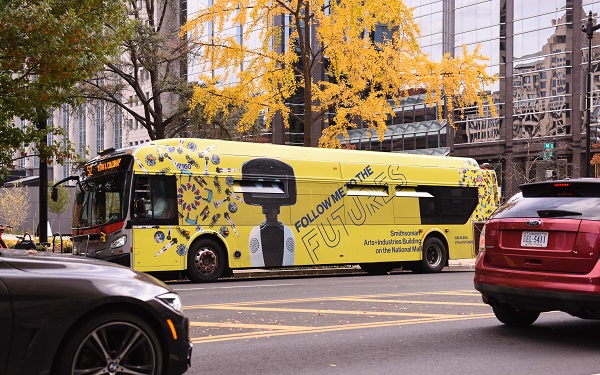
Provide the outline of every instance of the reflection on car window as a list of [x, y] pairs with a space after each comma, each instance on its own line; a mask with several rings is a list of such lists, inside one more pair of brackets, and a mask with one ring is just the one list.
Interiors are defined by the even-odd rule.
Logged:
[[[596, 197], [538, 197], [524, 198], [521, 193], [514, 196], [497, 210], [492, 218], [503, 218], [540, 217], [539, 212], [560, 211], [564, 211], [566, 214], [559, 217], [564, 218], [569, 218], [589, 220], [600, 220], [600, 198]], [[570, 212], [574, 213], [571, 215], [568, 214]]]

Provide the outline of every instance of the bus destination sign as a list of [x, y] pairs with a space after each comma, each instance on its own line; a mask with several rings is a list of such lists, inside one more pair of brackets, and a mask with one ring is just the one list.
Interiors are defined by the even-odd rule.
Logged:
[[117, 158], [106, 160], [102, 160], [93, 164], [86, 165], [86, 169], [87, 177], [102, 175], [114, 172], [123, 170], [127, 170], [129, 166], [128, 158], [122, 156]]

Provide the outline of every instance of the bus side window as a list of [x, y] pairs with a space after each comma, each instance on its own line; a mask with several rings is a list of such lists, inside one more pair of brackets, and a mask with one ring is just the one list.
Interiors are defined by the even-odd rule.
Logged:
[[177, 220], [176, 182], [175, 176], [164, 176], [153, 176], [151, 180], [151, 192], [152, 200], [151, 205], [152, 209], [152, 217], [157, 220], [168, 220], [170, 224]]
[[137, 219], [142, 219], [148, 217], [149, 206], [148, 205], [151, 199], [150, 182], [149, 183], [150, 176], [136, 176], [134, 182], [134, 186], [132, 204], [132, 217], [135, 217]]
[[478, 202], [478, 192], [476, 187], [431, 186], [421, 186], [416, 189], [417, 191], [430, 193], [432, 197], [423, 197], [419, 198], [421, 217], [422, 224], [465, 224], [477, 206]]
[[134, 190], [132, 204], [132, 215], [136, 221], [142, 223], [165, 224], [177, 224], [178, 220], [176, 192], [176, 176], [150, 175], [143, 176], [136, 176], [134, 183]]

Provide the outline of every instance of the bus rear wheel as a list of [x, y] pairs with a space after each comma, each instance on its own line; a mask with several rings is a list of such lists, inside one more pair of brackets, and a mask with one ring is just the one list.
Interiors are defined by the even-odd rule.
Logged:
[[226, 255], [221, 245], [215, 240], [208, 238], [204, 238], [194, 243], [191, 247], [188, 253], [187, 268], [187, 273], [190, 280], [196, 282], [213, 282], [223, 275], [226, 267]]
[[416, 273], [435, 273], [440, 272], [445, 266], [448, 259], [448, 255], [446, 247], [442, 241], [435, 237], [430, 237], [425, 240], [422, 250], [422, 260], [417, 262], [411, 262], [411, 264], [406, 267]]

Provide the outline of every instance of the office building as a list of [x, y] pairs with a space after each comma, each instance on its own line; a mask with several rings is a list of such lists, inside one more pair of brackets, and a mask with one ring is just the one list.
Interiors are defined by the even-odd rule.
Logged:
[[[487, 112], [483, 117], [473, 108], [465, 108], [465, 118], [460, 119], [457, 111], [455, 129], [450, 128], [447, 123], [429, 119], [421, 95], [410, 96], [397, 111], [397, 116], [389, 121], [390, 127], [383, 142], [369, 138], [364, 130], [358, 129], [351, 132], [350, 140], [357, 148], [428, 153], [446, 153], [450, 155], [473, 157], [481, 163], [489, 163], [497, 172], [506, 195], [512, 194], [520, 183], [555, 178], [586, 176], [586, 84], [588, 68], [588, 38], [581, 28], [591, 11], [595, 23], [600, 11], [600, 1], [575, 0], [411, 0], [407, 2], [415, 8], [414, 16], [422, 31], [421, 46], [434, 59], [439, 59], [446, 52], [459, 54], [464, 43], [472, 51], [479, 43], [482, 53], [490, 58], [488, 71], [498, 75], [498, 81], [490, 87], [485, 88], [492, 96], [498, 115], [495, 119]], [[600, 35], [594, 34], [591, 40], [591, 63], [592, 101], [590, 122], [591, 144], [598, 141], [597, 128], [600, 99], [600, 80], [598, 59], [600, 55]], [[598, 176], [598, 169], [594, 166], [589, 168], [589, 175]], [[591, 156], [597, 150], [591, 148]]]

